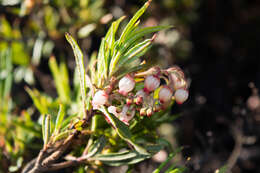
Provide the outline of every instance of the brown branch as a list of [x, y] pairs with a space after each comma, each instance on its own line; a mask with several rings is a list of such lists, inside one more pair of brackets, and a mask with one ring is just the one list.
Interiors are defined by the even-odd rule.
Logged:
[[73, 161], [67, 161], [59, 163], [53, 164], [52, 164], [49, 166], [45, 168], [44, 167], [44, 171], [53, 171], [65, 168], [76, 166], [78, 166], [78, 165], [83, 163], [83, 161], [71, 160]]
[[[60, 158], [71, 144], [76, 136], [80, 134], [80, 131], [79, 131], [75, 129], [75, 132], [67, 137], [58, 147], [54, 148], [51, 146], [47, 145], [47, 147], [41, 150], [37, 158], [29, 162], [24, 168], [22, 173], [37, 173], [61, 169], [66, 167], [75, 166], [85, 161], [87, 159], [79, 160], [73, 160], [60, 163], [53, 163]], [[95, 113], [91, 110], [92, 111], [86, 112], [90, 115], [85, 119], [83, 119], [83, 122], [82, 127], [85, 127], [94, 114]]]
[[38, 158], [36, 158], [32, 160], [28, 163], [27, 163], [25, 167], [23, 168], [22, 173], [26, 173], [33, 169], [34, 165], [35, 167], [36, 159]]
[[48, 166], [48, 165], [53, 163], [54, 162], [58, 159], [59, 159], [62, 154], [64, 153], [71, 143], [72, 143], [73, 139], [77, 133], [74, 133], [69, 136], [68, 137], [60, 146], [61, 147], [56, 150], [58, 151], [53, 152], [51, 155], [42, 161], [42, 165], [44, 166]]
[[41, 166], [42, 168], [41, 164], [42, 160], [46, 157], [47, 153], [47, 151], [46, 153], [47, 149], [42, 149], [39, 154], [37, 158], [30, 162], [29, 161], [30, 165], [26, 166], [25, 168], [31, 167], [29, 168], [33, 167], [30, 171], [30, 169], [23, 170], [24, 173], [34, 173], [41, 172]]

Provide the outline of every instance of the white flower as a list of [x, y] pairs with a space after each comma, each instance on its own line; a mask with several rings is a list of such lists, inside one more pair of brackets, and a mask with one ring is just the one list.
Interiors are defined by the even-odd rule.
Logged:
[[92, 103], [93, 109], [97, 109], [102, 105], [106, 104], [108, 100], [108, 96], [109, 97], [107, 93], [105, 91], [101, 90], [100, 90], [96, 92], [93, 98]]
[[170, 76], [172, 78], [173, 82], [173, 86], [174, 90], [176, 90], [182, 88], [186, 88], [187, 86], [186, 80], [183, 78], [179, 76], [175, 73], [171, 73]]
[[109, 106], [108, 108], [108, 112], [113, 114], [116, 115], [118, 114], [116, 110], [116, 107], [114, 106]]
[[123, 77], [119, 82], [119, 93], [125, 96], [131, 91], [134, 89], [135, 85], [135, 80], [129, 75], [127, 75]]
[[159, 99], [161, 103], [165, 103], [170, 101], [172, 97], [173, 92], [172, 91], [168, 86], [164, 86], [160, 89], [159, 94]]
[[178, 104], [182, 104], [184, 102], [188, 99], [188, 95], [189, 95], [188, 91], [184, 89], [180, 89], [176, 90], [174, 97], [175, 95], [175, 99]]
[[115, 115], [116, 117], [127, 125], [129, 125], [129, 121], [134, 117], [135, 113], [135, 109], [130, 109], [130, 107], [126, 105], [124, 105], [122, 109], [122, 112], [119, 113], [115, 110], [117, 110], [115, 106], [109, 106], [108, 108], [108, 112], [109, 112]]
[[153, 91], [157, 88], [158, 88], [160, 84], [160, 80], [157, 76], [151, 75], [150, 75], [146, 77], [144, 83], [144, 90], [149, 92]]

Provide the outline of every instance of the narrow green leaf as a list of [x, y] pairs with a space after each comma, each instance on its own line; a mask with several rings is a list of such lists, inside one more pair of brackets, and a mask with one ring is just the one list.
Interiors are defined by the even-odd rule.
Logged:
[[106, 142], [106, 138], [103, 136], [102, 136], [94, 142], [90, 147], [88, 151], [88, 154], [82, 157], [87, 158], [88, 158], [92, 157], [98, 153], [100, 153], [105, 146]]
[[41, 100], [41, 96], [39, 92], [40, 91], [35, 90], [37, 89], [31, 90], [30, 88], [26, 87], [25, 89], [32, 99], [34, 104], [41, 114], [46, 114], [48, 113], [48, 109], [47, 109], [46, 105], [42, 104]]
[[120, 161], [130, 159], [135, 157], [139, 154], [137, 152], [133, 151], [126, 151], [117, 153], [102, 154], [98, 155], [95, 157], [93, 158], [101, 161]]
[[70, 91], [69, 76], [68, 69], [64, 61], [63, 60], [60, 64], [59, 71], [60, 71], [60, 75], [62, 79], [61, 83], [62, 83], [63, 92], [65, 96], [66, 100], [66, 103], [70, 101]]
[[106, 72], [108, 72], [109, 65], [113, 54], [115, 49], [114, 50], [115, 46], [115, 39], [116, 33], [120, 24], [123, 19], [125, 19], [125, 16], [123, 16], [114, 22], [112, 24], [107, 33], [105, 37], [105, 39], [107, 42], [107, 49], [109, 49], [105, 52], [107, 52], [106, 57], [106, 64], [107, 66], [106, 65], [106, 69], [107, 67]]
[[67, 40], [70, 44], [73, 50], [75, 57], [77, 69], [78, 69], [80, 82], [81, 94], [83, 105], [83, 112], [85, 118], [86, 116], [85, 102], [86, 98], [86, 92], [85, 88], [86, 88], [85, 76], [85, 72], [84, 63], [83, 54], [77, 43], [74, 39], [70, 34], [66, 33], [65, 36]]
[[59, 111], [56, 119], [54, 131], [54, 134], [58, 134], [60, 130], [62, 123], [63, 120], [65, 115], [65, 109], [63, 105], [61, 104], [60, 103], [59, 110]]
[[105, 73], [107, 69], [106, 70], [107, 65], [104, 63], [106, 63], [105, 52], [105, 38], [102, 38], [101, 44], [99, 49], [97, 63], [97, 72], [98, 76], [97, 74], [98, 80], [97, 78], [98, 82], [97, 80], [98, 83], [97, 84], [99, 88], [103, 85], [104, 79], [105, 77], [106, 79], [106, 73]]
[[123, 65], [128, 64], [132, 62], [141, 56], [143, 56], [147, 51], [153, 40], [154, 39], [147, 39], [142, 42], [134, 46], [134, 47], [127, 51], [127, 53], [121, 58], [120, 59], [120, 60], [116, 66], [115, 68], [114, 66], [114, 73], [122, 67]]
[[116, 166], [125, 165], [134, 164], [144, 160], [150, 157], [151, 156], [146, 155], [142, 155], [135, 151], [128, 151], [127, 149], [127, 151], [115, 153], [101, 154], [99, 154], [92, 158], [90, 159], [97, 160], [98, 160], [104, 163], [105, 164], [112, 166]]
[[68, 116], [63, 120], [61, 127], [61, 131], [63, 131], [67, 129], [67, 128], [70, 124], [70, 123], [74, 121], [74, 119], [77, 119], [77, 114], [72, 115]]
[[66, 67], [64, 63], [61, 63], [60, 68], [59, 68], [55, 58], [53, 57], [52, 56], [49, 60], [49, 66], [52, 74], [54, 78], [55, 86], [56, 86], [59, 97], [61, 100], [61, 101], [65, 103], [69, 101], [70, 100], [69, 93], [69, 88], [68, 73]]
[[[218, 173], [226, 173], [228, 169], [227, 165], [222, 166], [219, 170]], [[216, 172], [217, 172], [217, 171], [216, 170]]]
[[13, 124], [23, 129], [24, 130], [34, 134], [36, 137], [41, 137], [41, 132], [37, 130], [34, 126], [27, 126], [25, 123], [17, 121], [17, 120], [13, 119], [12, 122], [13, 123], [15, 123]]
[[166, 173], [170, 173], [176, 166], [176, 164], [174, 163], [164, 172]]
[[136, 22], [144, 12], [145, 12], [151, 1], [152, 0], [150, 0], [144, 4], [142, 8], [138, 10], [132, 18], [124, 29], [121, 35], [119, 40], [121, 40], [118, 42], [122, 43], [130, 32], [131, 32], [133, 27], [134, 27]]
[[133, 32], [129, 34], [129, 35], [125, 42], [125, 47], [127, 48], [138, 40], [145, 36], [145, 35], [150, 34], [154, 32], [158, 32], [158, 31], [171, 28], [173, 26], [154, 26], [152, 27], [146, 27]]
[[44, 125], [44, 136], [45, 134], [44, 139], [44, 146], [46, 146], [49, 141], [51, 134], [51, 118], [49, 114], [48, 114], [45, 120]]
[[123, 69], [121, 72], [120, 68], [116, 73], [117, 79], [116, 77], [117, 80], [121, 78], [127, 74], [131, 73], [132, 72], [138, 71], [144, 68], [146, 66], [144, 65], [137, 65], [139, 66], [135, 66], [131, 68], [127, 69]]
[[7, 96], [10, 95], [11, 88], [12, 84], [12, 80], [13, 76], [12, 71], [13, 67], [12, 66], [12, 61], [10, 57], [12, 56], [11, 51], [10, 49], [6, 49], [0, 52], [0, 87], [0, 96], [2, 99], [6, 99]]
[[45, 125], [46, 115], [44, 114], [40, 115], [42, 116], [42, 123], [41, 121], [42, 127], [42, 137], [45, 144]]
[[180, 167], [182, 168], [175, 168], [175, 169], [170, 171], [169, 173], [183, 173], [188, 169], [184, 167]]
[[112, 114], [110, 114], [104, 106], [101, 106], [99, 109], [109, 120], [112, 125], [115, 129], [115, 130], [120, 137], [124, 140], [132, 145], [135, 149], [135, 150], [141, 154], [145, 155], [149, 155], [149, 154], [146, 150], [146, 149], [142, 147], [137, 144], [131, 139], [132, 137], [132, 135], [130, 131], [128, 126], [126, 125], [116, 117]]
[[72, 130], [67, 130], [62, 132], [58, 134], [53, 137], [53, 143], [54, 143], [65, 138], [66, 138], [75, 131], [74, 129]]
[[[139, 22], [138, 23], [137, 21], [140, 17], [145, 11], [149, 5], [151, 1], [150, 0], [144, 4], [142, 8], [138, 10], [132, 18], [124, 29], [116, 45], [118, 45], [115, 47], [116, 49], [123, 46], [125, 40], [128, 36], [137, 26]], [[115, 51], [111, 60], [111, 62], [109, 68], [109, 75], [111, 76], [114, 72], [114, 70], [120, 58], [123, 53], [124, 52]], [[137, 23], [136, 25], [136, 21]]]
[[93, 52], [90, 57], [90, 60], [87, 67], [90, 74], [91, 80], [93, 83], [97, 84], [97, 75], [96, 71], [97, 57], [97, 52]]

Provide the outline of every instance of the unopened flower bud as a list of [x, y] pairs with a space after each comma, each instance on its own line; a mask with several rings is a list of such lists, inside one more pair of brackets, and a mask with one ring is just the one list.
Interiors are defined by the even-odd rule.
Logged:
[[147, 97], [147, 95], [144, 91], [143, 89], [141, 90], [140, 90], [136, 93], [135, 97], [136, 97], [134, 100], [135, 104], [140, 105], [142, 104], [145, 97]]
[[146, 114], [146, 108], [141, 108], [139, 112], [141, 116], [145, 116]]
[[130, 75], [126, 75], [126, 76], [122, 78], [119, 82], [119, 93], [125, 96], [131, 91], [134, 89], [135, 85], [135, 81]]
[[100, 108], [98, 107], [107, 103], [109, 95], [108, 97], [108, 95], [105, 91], [101, 90], [100, 90], [96, 92], [93, 98], [92, 103], [93, 109], [97, 109]]
[[132, 104], [133, 103], [133, 99], [127, 98], [126, 101], [126, 103], [128, 106]]
[[156, 104], [155, 106], [154, 104], [153, 110], [154, 112], [158, 112], [162, 109], [160, 105]]
[[175, 99], [178, 104], [182, 104], [184, 102], [188, 99], [188, 95], [189, 95], [188, 91], [184, 89], [180, 89], [176, 90], [174, 97], [175, 95]]
[[172, 91], [168, 86], [165, 85], [160, 89], [159, 94], [159, 99], [161, 103], [169, 102], [171, 100], [173, 92]]
[[152, 116], [153, 112], [151, 108], [149, 108], [148, 110], [147, 108], [146, 114], [148, 117]]
[[139, 96], [136, 96], [138, 97], [134, 99], [134, 103], [137, 105], [141, 105], [143, 101], [143, 97]]
[[160, 80], [157, 76], [153, 75], [150, 75], [146, 77], [144, 83], [144, 91], [147, 92], [151, 92], [158, 88], [160, 84]]

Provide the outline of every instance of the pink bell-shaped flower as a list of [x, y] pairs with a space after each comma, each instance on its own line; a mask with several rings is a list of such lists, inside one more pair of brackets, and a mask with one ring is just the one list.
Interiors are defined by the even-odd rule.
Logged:
[[154, 75], [150, 75], [146, 77], [144, 83], [144, 91], [149, 93], [150, 92], [151, 92], [158, 88], [160, 84], [160, 80], [159, 77], [158, 77]]
[[131, 91], [134, 89], [135, 85], [135, 80], [129, 75], [127, 75], [123, 77], [119, 82], [119, 93], [125, 96]]
[[188, 91], [184, 89], [180, 89], [176, 90], [174, 97], [175, 95], [175, 99], [178, 104], [182, 104], [184, 102], [188, 99], [188, 95], [189, 95]]
[[168, 86], [164, 85], [164, 87], [163, 85], [159, 92], [159, 99], [161, 103], [166, 103], [170, 101], [172, 97], [173, 92], [172, 91]]
[[97, 109], [102, 105], [106, 104], [108, 100], [108, 96], [109, 97], [107, 93], [105, 91], [101, 90], [100, 90], [96, 92], [93, 98], [92, 103], [93, 109]]

